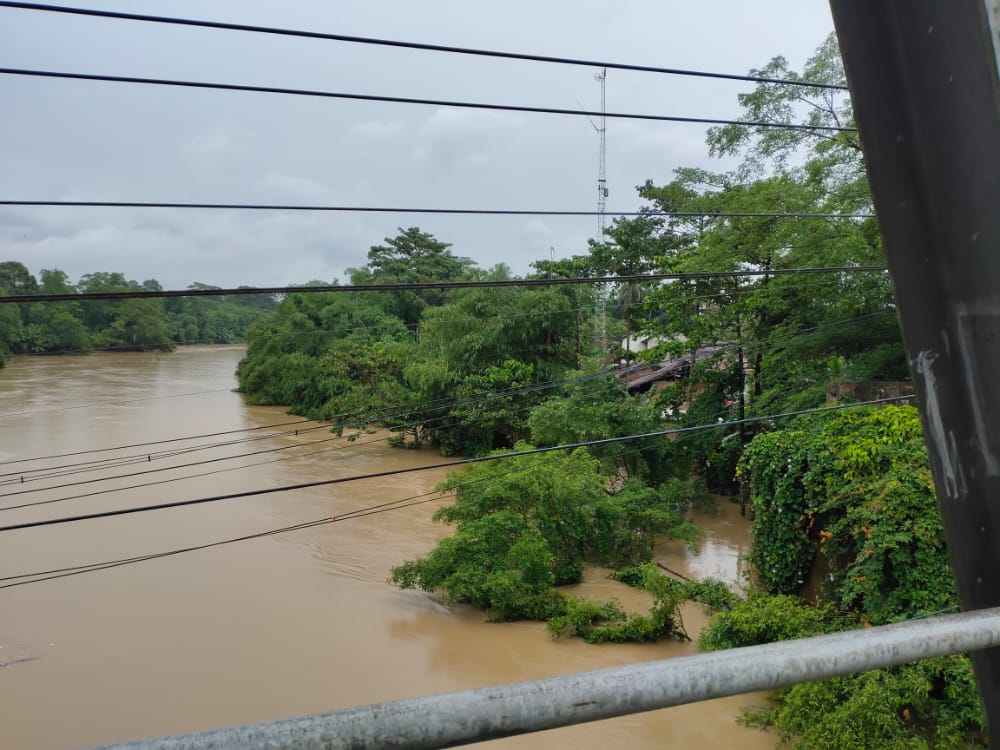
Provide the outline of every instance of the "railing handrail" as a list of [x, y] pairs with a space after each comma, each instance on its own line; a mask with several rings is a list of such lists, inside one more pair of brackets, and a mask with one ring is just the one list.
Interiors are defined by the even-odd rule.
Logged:
[[448, 747], [586, 722], [902, 664], [921, 659], [1000, 646], [1000, 607], [852, 631], [662, 660], [528, 681], [402, 700], [280, 720], [108, 746], [98, 750], [213, 750], [225, 748], [320, 750], [378, 748], [420, 749]]

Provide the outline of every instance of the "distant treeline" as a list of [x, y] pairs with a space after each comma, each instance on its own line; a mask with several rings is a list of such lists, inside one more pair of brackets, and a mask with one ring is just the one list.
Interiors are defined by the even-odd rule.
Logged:
[[[120, 273], [100, 272], [86, 274], [75, 284], [71, 283], [66, 273], [57, 269], [42, 269], [36, 278], [23, 263], [15, 261], [0, 262], [0, 294], [7, 296], [25, 296], [26, 302], [0, 305], [0, 365], [9, 354], [89, 352], [96, 349], [129, 351], [172, 350], [180, 343], [232, 343], [244, 340], [248, 326], [275, 308], [276, 302], [270, 294], [156, 299], [88, 300], [60, 302], [30, 302], [31, 295], [139, 291], [161, 291], [162, 287], [154, 278], [138, 283]], [[212, 289], [209, 285], [194, 282], [188, 289]]]

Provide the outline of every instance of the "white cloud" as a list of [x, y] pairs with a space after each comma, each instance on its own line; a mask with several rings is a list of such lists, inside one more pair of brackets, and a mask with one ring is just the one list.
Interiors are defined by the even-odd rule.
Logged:
[[380, 120], [367, 120], [354, 124], [351, 129], [352, 139], [356, 142], [380, 144], [395, 140], [404, 133], [403, 123], [397, 120], [384, 121]]
[[418, 145], [414, 153], [414, 160], [417, 164], [460, 172], [474, 171], [497, 165], [509, 159], [515, 154], [525, 127], [525, 118], [518, 113], [445, 109], [436, 109], [418, 130], [416, 136]]
[[254, 188], [259, 192], [280, 197], [288, 197], [298, 200], [305, 200], [319, 204], [329, 204], [336, 203], [338, 194], [332, 187], [318, 180], [307, 177], [274, 173], [269, 173], [254, 181]]
[[[365, 206], [554, 209], [585, 210], [595, 207], [598, 139], [584, 118], [81, 82], [47, 82], [6, 80], [0, 131], [0, 196], [12, 199], [147, 200], [319, 204]], [[346, 267], [365, 263], [366, 250], [403, 226], [419, 225], [486, 267], [502, 261], [524, 274], [532, 260], [581, 254], [596, 231], [595, 219], [334, 213], [37, 208], [0, 210], [0, 260], [20, 260], [32, 269], [60, 267], [74, 279], [93, 270], [119, 271], [138, 280], [156, 277], [166, 288], [181, 288], [196, 280], [221, 286], [274, 284], [341, 277]], [[785, 0], [680, 5], [629, 0], [592, 7], [565, 0], [491, 7], [455, 0], [402, 4], [398, 0], [340, 3], [306, 0], [291, 5], [247, 0], [216, 0], [212, 15], [255, 24], [336, 30], [351, 34], [739, 73], [782, 53], [798, 66], [833, 26], [823, 5]], [[0, 45], [20, 67], [75, 69], [83, 59], [96, 68], [162, 77], [202, 79], [431, 98], [593, 109], [599, 105], [593, 69], [247, 35], [107, 24], [81, 35], [73, 24], [25, 12], [0, 27]], [[633, 210], [640, 204], [633, 188], [647, 179], [665, 183], [676, 166], [726, 167], [707, 160], [703, 127], [608, 120], [609, 209]], [[726, 117], [740, 112], [735, 94], [748, 86], [609, 70], [608, 110]], [[204, 17], [204, 8], [191, 0], [148, 0], [147, 12]]]
[[241, 154], [246, 151], [246, 141], [251, 134], [248, 130], [241, 128], [234, 128], [223, 123], [215, 123], [207, 129], [194, 135], [180, 146], [181, 153], [187, 157], [195, 159], [202, 159], [221, 156], [231, 156]]

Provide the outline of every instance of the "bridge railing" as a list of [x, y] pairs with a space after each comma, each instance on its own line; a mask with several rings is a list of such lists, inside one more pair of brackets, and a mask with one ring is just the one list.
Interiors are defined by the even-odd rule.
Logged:
[[395, 748], [410, 750], [448, 747], [593, 721], [907, 663], [921, 659], [1000, 646], [1000, 607], [789, 641], [707, 653], [510, 684], [415, 698], [293, 718], [108, 746], [102, 750], [214, 750], [224, 748], [312, 750]]

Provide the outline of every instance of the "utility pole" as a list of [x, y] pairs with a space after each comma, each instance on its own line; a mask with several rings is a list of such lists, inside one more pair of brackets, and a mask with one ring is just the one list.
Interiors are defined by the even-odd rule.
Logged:
[[[1000, 210], [1000, 2], [992, 0], [830, 0], [842, 52], [914, 381], [949, 554], [963, 610], [979, 610], [1000, 604]], [[1000, 743], [1000, 648], [972, 654], [976, 682], [996, 748]]]

